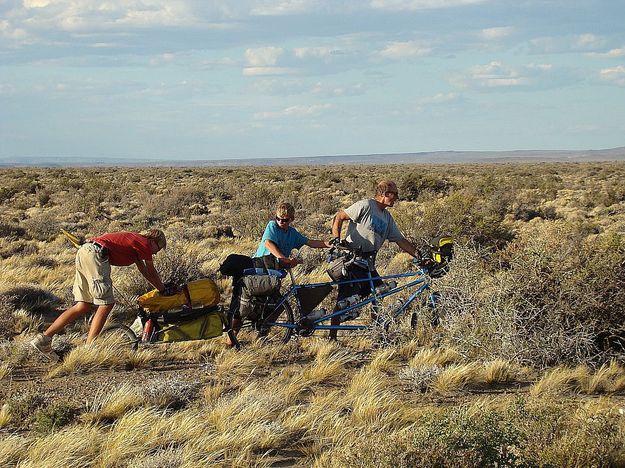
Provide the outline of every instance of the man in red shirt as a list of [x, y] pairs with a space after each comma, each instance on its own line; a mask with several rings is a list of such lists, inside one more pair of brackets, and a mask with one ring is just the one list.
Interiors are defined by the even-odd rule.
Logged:
[[111, 278], [111, 266], [128, 266], [134, 264], [147, 281], [160, 291], [164, 291], [164, 285], [153, 263], [152, 255], [166, 247], [165, 234], [160, 230], [154, 229], [145, 233], [123, 232], [107, 233], [89, 240], [80, 247], [76, 256], [76, 273], [73, 290], [76, 303], [60, 315], [48, 328], [44, 333], [40, 333], [31, 342], [32, 346], [52, 359], [58, 358], [51, 348], [52, 337], [77, 318], [89, 312], [93, 305], [97, 306], [87, 337], [87, 344], [90, 344], [101, 331], [107, 318], [115, 303]]

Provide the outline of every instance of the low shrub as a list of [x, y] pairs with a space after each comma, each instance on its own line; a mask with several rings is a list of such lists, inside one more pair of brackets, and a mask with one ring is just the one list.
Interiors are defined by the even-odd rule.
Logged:
[[58, 402], [48, 406], [37, 410], [34, 415], [33, 426], [33, 430], [41, 434], [48, 434], [71, 423], [75, 418], [76, 413], [75, 409], [63, 402]]

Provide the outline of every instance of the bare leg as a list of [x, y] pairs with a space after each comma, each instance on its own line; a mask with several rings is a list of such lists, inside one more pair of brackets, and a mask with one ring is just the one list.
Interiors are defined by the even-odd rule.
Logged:
[[92, 304], [85, 302], [77, 302], [71, 307], [63, 312], [48, 328], [43, 334], [46, 336], [51, 337], [61, 331], [64, 327], [78, 318], [86, 314], [90, 311]]
[[104, 325], [109, 314], [113, 308], [115, 304], [107, 304], [105, 305], [99, 305], [96, 311], [92, 320], [87, 339], [87, 344], [92, 343], [94, 339], [98, 336]]
[[[232, 321], [232, 330], [235, 336], [236, 336], [242, 325], [242, 321], [241, 319], [233, 318]], [[226, 343], [229, 346], [234, 346], [234, 344], [230, 338], [227, 334]]]
[[[328, 339], [332, 341], [336, 341], [337, 340], [337, 336], [338, 330], [334, 329], [330, 329], [329, 332]], [[338, 316], [336, 316], [331, 318], [331, 320], [330, 324], [333, 326], [340, 325], [340, 320]], [[335, 312], [340, 309], [336, 306], [333, 311], [334, 312]]]

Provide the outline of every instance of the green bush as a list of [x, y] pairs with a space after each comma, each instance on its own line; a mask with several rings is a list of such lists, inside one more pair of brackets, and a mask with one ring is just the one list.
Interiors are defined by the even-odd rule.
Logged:
[[75, 418], [76, 410], [63, 402], [58, 402], [48, 406], [37, 410], [34, 415], [33, 430], [41, 434], [48, 434], [71, 423]]

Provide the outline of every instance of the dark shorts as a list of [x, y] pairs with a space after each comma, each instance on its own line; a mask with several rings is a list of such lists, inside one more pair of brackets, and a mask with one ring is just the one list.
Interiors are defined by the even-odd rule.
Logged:
[[[371, 289], [370, 284], [367, 280], [362, 282], [343, 284], [338, 284], [338, 289], [337, 302], [353, 295], [358, 294], [364, 298], [371, 294]], [[368, 278], [367, 270], [354, 265], [347, 268], [349, 275], [349, 280], [358, 279], [363, 279]], [[378, 279], [373, 281], [375, 287], [382, 284], [382, 280]], [[379, 273], [374, 269], [371, 273], [373, 277], [379, 277]]]

